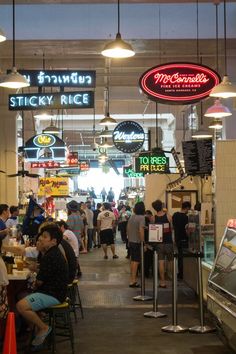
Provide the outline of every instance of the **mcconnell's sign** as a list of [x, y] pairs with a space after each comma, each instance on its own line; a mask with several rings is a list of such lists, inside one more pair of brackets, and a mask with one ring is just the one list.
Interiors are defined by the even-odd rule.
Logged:
[[144, 142], [145, 138], [145, 134], [143, 129], [142, 126], [137, 123], [133, 121], [123, 121], [117, 125], [113, 132], [113, 141], [116, 148], [121, 151], [127, 153], [131, 153], [136, 151], [140, 149], [142, 146]]
[[49, 93], [45, 93], [37, 94], [39, 93], [25, 94], [19, 94], [9, 95], [9, 110], [26, 110], [55, 109], [78, 108], [94, 108], [94, 91], [78, 91], [76, 92], [71, 92]]
[[213, 70], [206, 66], [192, 63], [169, 63], [157, 66], [150, 69], [143, 74], [140, 79], [140, 86], [143, 91], [151, 100], [158, 101], [162, 103], [173, 104], [188, 104], [196, 102], [208, 96], [215, 85], [219, 84], [220, 80], [220, 76]]

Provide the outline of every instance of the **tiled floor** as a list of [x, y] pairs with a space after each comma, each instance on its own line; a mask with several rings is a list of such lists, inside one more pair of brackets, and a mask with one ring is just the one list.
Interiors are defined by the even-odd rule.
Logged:
[[[140, 294], [140, 289], [129, 289], [129, 262], [125, 257], [124, 244], [118, 244], [117, 251], [119, 259], [113, 260], [109, 254], [109, 260], [104, 260], [102, 250], [97, 248], [88, 254], [79, 256], [83, 275], [79, 283], [84, 309], [85, 319], [79, 319], [78, 323], [74, 323], [75, 345], [75, 353], [84, 354], [181, 354], [229, 354], [233, 353], [221, 342], [216, 333], [200, 335], [187, 333], [181, 334], [169, 334], [161, 331], [161, 327], [171, 323], [171, 284], [169, 283], [167, 289], [159, 289], [159, 309], [168, 315], [164, 318], [158, 319], [144, 318], [143, 313], [152, 310], [152, 302], [139, 302], [133, 300], [134, 296]], [[179, 286], [179, 309], [178, 313], [179, 323], [189, 327], [199, 323], [197, 300], [193, 291], [182, 282]], [[56, 354], [70, 354], [71, 350], [69, 343], [58, 344]], [[146, 283], [147, 294], [152, 295], [152, 279], [148, 279]], [[45, 349], [42, 353], [49, 353]]]

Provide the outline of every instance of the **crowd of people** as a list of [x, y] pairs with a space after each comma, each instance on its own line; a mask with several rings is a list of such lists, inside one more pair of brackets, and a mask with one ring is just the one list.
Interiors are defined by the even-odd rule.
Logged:
[[[30, 260], [27, 265], [34, 278], [25, 294], [18, 294], [16, 308], [19, 315], [36, 330], [32, 344], [35, 348], [42, 345], [51, 331], [51, 327], [42, 320], [38, 312], [46, 308], [65, 301], [67, 290], [67, 285], [72, 282], [74, 278], [82, 276], [79, 260], [79, 254], [85, 254], [91, 252], [93, 248], [102, 248], [104, 261], [109, 259], [109, 248], [113, 260], [118, 259], [115, 246], [116, 234], [120, 231], [121, 240], [125, 245], [127, 252], [126, 256], [130, 261], [130, 288], [139, 287], [138, 280], [138, 271], [141, 254], [141, 242], [143, 242], [145, 258], [144, 266], [146, 277], [150, 276], [152, 265], [153, 247], [158, 251], [160, 287], [166, 287], [165, 271], [166, 267], [165, 260], [171, 262], [173, 255], [173, 242], [175, 242], [179, 251], [179, 279], [183, 278], [183, 248], [187, 247], [188, 238], [186, 228], [188, 221], [187, 213], [191, 206], [189, 202], [183, 203], [181, 211], [174, 214], [172, 218], [164, 208], [162, 201], [157, 200], [152, 203], [152, 207], [155, 211], [154, 216], [151, 210], [145, 210], [144, 202], [137, 202], [132, 210], [130, 206], [120, 201], [117, 207], [112, 196], [109, 203], [109, 193], [102, 204], [98, 202], [95, 209], [90, 201], [78, 203], [74, 200], [67, 203], [68, 219], [56, 221], [51, 218], [45, 219], [42, 215], [42, 208], [35, 203], [28, 216], [34, 226], [32, 230], [34, 231], [29, 240], [22, 240], [25, 244], [18, 247], [9, 244], [13, 231], [17, 226], [19, 209], [14, 206], [9, 207], [5, 204], [0, 204], [0, 247], [2, 252], [10, 252], [21, 255]], [[7, 292], [8, 278], [5, 265], [1, 256], [0, 258], [0, 318], [5, 319], [8, 311]], [[150, 223], [161, 224], [163, 233], [161, 242], [150, 245], [148, 237]], [[174, 237], [171, 233], [174, 229]]]

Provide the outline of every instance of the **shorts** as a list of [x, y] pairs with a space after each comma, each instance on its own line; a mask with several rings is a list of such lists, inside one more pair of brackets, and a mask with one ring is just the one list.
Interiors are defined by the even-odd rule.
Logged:
[[33, 293], [25, 297], [25, 298], [28, 302], [32, 310], [36, 312], [49, 307], [60, 304], [59, 300], [52, 296], [37, 292], [35, 293]]
[[158, 256], [158, 260], [164, 260], [166, 256], [168, 261], [174, 260], [173, 259], [173, 244], [169, 243], [168, 244], [162, 243], [156, 243], [155, 246], [156, 251], [157, 249]]
[[141, 243], [137, 243], [131, 242], [129, 244], [130, 257], [131, 261], [138, 262], [142, 261], [141, 260]]
[[103, 244], [110, 245], [114, 244], [114, 237], [113, 230], [111, 229], [104, 229], [106, 230], [101, 230], [100, 233], [100, 243]]

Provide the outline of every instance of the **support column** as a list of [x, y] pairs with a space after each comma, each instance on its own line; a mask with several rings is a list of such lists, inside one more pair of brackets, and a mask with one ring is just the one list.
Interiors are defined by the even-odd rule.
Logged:
[[7, 177], [8, 174], [13, 174], [17, 172], [18, 166], [17, 141], [16, 112], [12, 112], [8, 110], [8, 96], [9, 92], [1, 89], [0, 100], [0, 169], [7, 173], [0, 173], [0, 203], [5, 203], [9, 205], [18, 205], [18, 177], [12, 178]]

